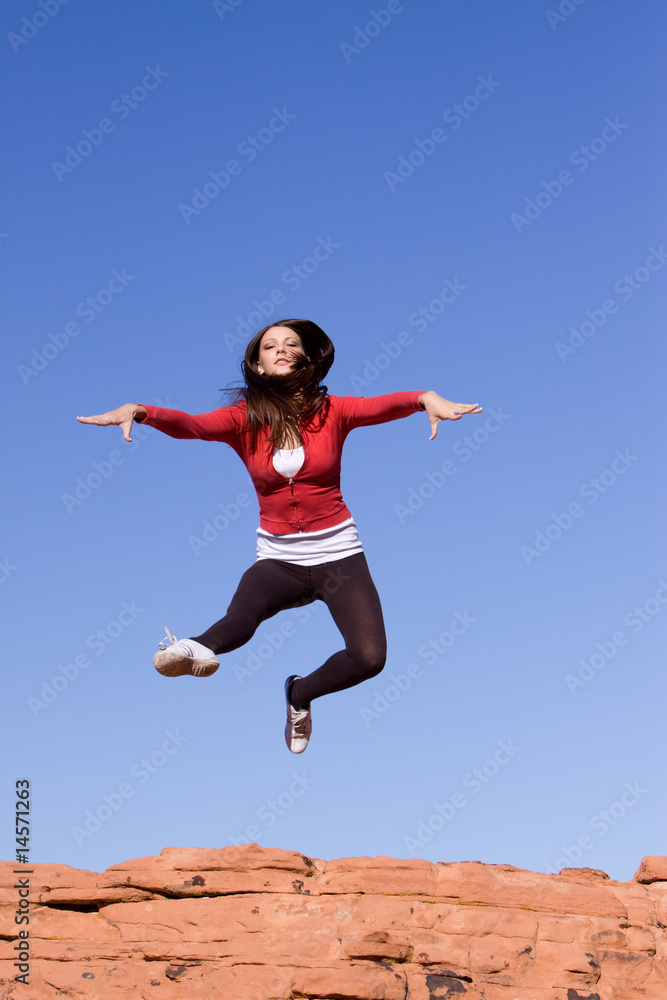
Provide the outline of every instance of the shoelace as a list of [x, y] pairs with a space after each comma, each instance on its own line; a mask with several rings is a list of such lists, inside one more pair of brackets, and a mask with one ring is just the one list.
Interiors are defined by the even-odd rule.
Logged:
[[165, 650], [176, 643], [178, 641], [174, 635], [170, 631], [167, 627], [163, 621], [163, 625], [168, 638], [164, 638], [159, 642], [158, 647], [161, 650]]
[[291, 726], [293, 733], [297, 736], [305, 736], [306, 734], [307, 723], [309, 714], [309, 710], [300, 710], [298, 714], [304, 713], [301, 718], [292, 719]]

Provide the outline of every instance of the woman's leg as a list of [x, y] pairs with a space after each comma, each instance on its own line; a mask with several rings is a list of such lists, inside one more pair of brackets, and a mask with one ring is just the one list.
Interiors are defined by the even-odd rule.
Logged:
[[202, 634], [193, 638], [217, 654], [229, 652], [247, 643], [261, 622], [282, 610], [310, 603], [314, 600], [308, 568], [273, 559], [261, 559], [245, 572], [233, 597], [225, 616]]
[[347, 558], [309, 568], [315, 589], [314, 597], [326, 603], [345, 641], [346, 648], [332, 655], [324, 664], [307, 676], [294, 681], [291, 691], [291, 702], [296, 709], [306, 708], [312, 699], [353, 686], [378, 674], [384, 666], [386, 657], [386, 638], [380, 601], [363, 553], [357, 553]]

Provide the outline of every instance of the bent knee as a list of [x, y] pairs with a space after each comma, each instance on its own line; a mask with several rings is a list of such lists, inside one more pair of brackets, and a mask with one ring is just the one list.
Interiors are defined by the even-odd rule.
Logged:
[[377, 648], [364, 650], [354, 657], [355, 664], [359, 671], [361, 680], [366, 680], [376, 676], [383, 670], [386, 662], [386, 647], [375, 647]]

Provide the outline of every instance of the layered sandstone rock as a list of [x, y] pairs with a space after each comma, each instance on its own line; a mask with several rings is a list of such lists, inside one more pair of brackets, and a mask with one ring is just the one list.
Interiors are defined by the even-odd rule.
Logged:
[[[55, 864], [0, 865], [1, 936], [0, 995], [4, 1000], [38, 1000], [60, 996], [78, 1000], [311, 1000], [432, 1000], [449, 997], [459, 1000], [667, 1000], [667, 857], [645, 858], [633, 882], [616, 882], [594, 869], [565, 869], [558, 875], [539, 874], [505, 865], [486, 865], [478, 862], [440, 863], [384, 857], [340, 859], [328, 862], [254, 845], [218, 849], [165, 848], [160, 855], [117, 864], [99, 874]], [[30, 986], [15, 982], [14, 946], [17, 942], [18, 879], [30, 872]]]

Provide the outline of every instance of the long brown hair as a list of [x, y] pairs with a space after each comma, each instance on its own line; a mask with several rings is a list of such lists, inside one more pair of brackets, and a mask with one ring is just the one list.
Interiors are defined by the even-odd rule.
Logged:
[[[246, 403], [245, 429], [250, 432], [250, 452], [257, 451], [260, 435], [266, 426], [270, 429], [266, 450], [281, 446], [287, 439], [300, 439], [302, 428], [313, 427], [317, 418], [324, 419], [328, 408], [327, 386], [320, 384], [334, 362], [334, 347], [330, 339], [318, 325], [306, 319], [283, 319], [270, 324], [258, 332], [247, 345], [242, 370], [245, 386], [239, 393]], [[261, 338], [267, 330], [277, 326], [289, 328], [300, 337], [305, 353], [295, 360], [293, 370], [285, 375], [260, 374], [257, 370]]]

